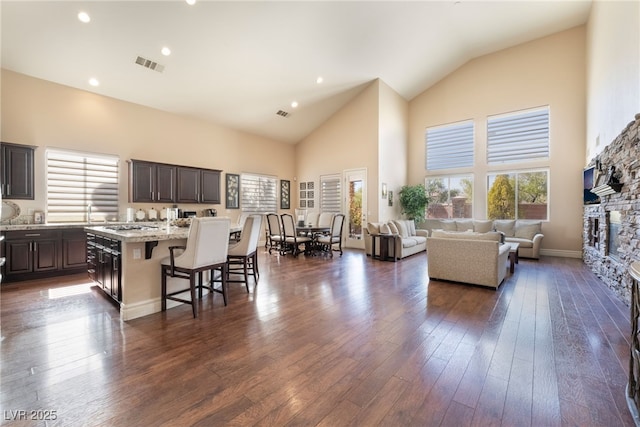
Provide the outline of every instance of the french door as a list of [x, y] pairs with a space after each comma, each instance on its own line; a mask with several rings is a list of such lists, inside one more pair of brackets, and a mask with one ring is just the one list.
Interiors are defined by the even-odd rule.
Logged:
[[346, 236], [345, 247], [364, 249], [364, 242], [363, 227], [366, 227], [367, 222], [367, 212], [366, 169], [351, 169], [344, 171], [344, 180], [345, 184], [344, 189], [344, 203], [346, 216], [345, 220], [346, 232]]

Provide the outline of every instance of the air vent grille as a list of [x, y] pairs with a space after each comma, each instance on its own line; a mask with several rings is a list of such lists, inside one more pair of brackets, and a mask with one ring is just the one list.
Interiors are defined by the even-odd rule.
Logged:
[[154, 61], [145, 58], [140, 56], [138, 56], [135, 61], [135, 63], [149, 69], [162, 73], [164, 69], [164, 66]]
[[282, 110], [278, 110], [276, 114], [282, 117], [288, 117], [290, 113], [287, 112]]

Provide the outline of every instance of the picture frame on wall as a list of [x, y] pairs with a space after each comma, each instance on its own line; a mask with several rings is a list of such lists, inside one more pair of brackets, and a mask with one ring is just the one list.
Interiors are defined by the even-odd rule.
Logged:
[[227, 173], [225, 176], [225, 188], [226, 190], [225, 195], [226, 195], [225, 199], [226, 203], [225, 202], [226, 209], [239, 209], [240, 177], [238, 174], [233, 174]]
[[281, 180], [280, 183], [280, 209], [290, 209], [290, 181], [288, 180]]
[[388, 193], [388, 206], [393, 206], [393, 191], [389, 190]]

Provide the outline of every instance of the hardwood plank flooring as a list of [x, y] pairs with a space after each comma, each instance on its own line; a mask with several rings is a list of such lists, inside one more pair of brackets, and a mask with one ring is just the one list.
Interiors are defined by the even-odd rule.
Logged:
[[[291, 257], [259, 252], [261, 279], [248, 295], [242, 284], [231, 286], [229, 306], [224, 307], [221, 295], [209, 295], [199, 302], [199, 317], [193, 320], [190, 307], [183, 306], [123, 323], [116, 307], [81, 275], [2, 285], [0, 290], [1, 330], [0, 404], [6, 425], [51, 426], [189, 426], [193, 425], [266, 426], [432, 426], [634, 426], [624, 395], [627, 378], [630, 327], [628, 307], [617, 299], [580, 260], [544, 257], [539, 261], [522, 259], [498, 290], [439, 281], [429, 281], [424, 252], [395, 263], [372, 260], [359, 251], [347, 250], [343, 257]], [[31, 420], [32, 411], [55, 411], [56, 420]]]

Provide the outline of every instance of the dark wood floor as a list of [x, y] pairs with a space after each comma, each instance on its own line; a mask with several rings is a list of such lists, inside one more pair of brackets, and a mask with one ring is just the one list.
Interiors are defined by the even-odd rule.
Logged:
[[248, 295], [241, 284], [232, 285], [229, 305], [225, 308], [220, 294], [203, 299], [199, 318], [193, 320], [190, 308], [184, 306], [128, 322], [120, 322], [118, 311], [95, 288], [87, 293], [51, 299], [51, 292], [87, 282], [83, 276], [1, 286], [1, 402], [4, 422], [17, 410], [52, 410], [58, 419], [46, 422], [24, 421], [14, 425], [108, 426], [216, 426], [220, 425], [425, 426], [503, 425], [508, 426], [632, 426], [624, 394], [627, 379], [629, 320], [628, 310], [578, 259], [544, 258], [538, 262], [523, 259], [499, 290], [428, 280], [425, 253], [395, 263], [373, 260], [356, 251], [347, 251], [342, 258], [294, 258], [260, 253], [261, 281]]

